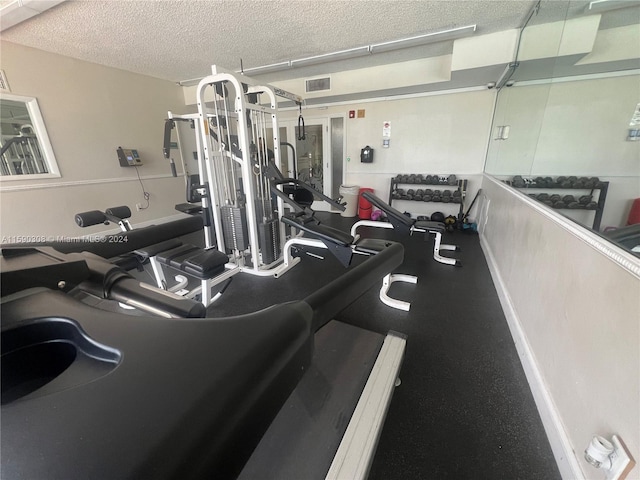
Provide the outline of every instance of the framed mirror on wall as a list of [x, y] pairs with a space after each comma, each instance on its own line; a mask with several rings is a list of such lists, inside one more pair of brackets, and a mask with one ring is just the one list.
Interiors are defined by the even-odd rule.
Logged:
[[36, 98], [16, 95], [3, 92], [0, 95], [0, 181], [35, 179], [60, 177], [60, 173], [54, 154]]
[[640, 210], [640, 162], [640, 48], [640, 3], [614, 0], [556, 2], [547, 0], [539, 2], [521, 36], [515, 60], [506, 70], [499, 87], [485, 172], [504, 181], [541, 204], [588, 229], [640, 256]]

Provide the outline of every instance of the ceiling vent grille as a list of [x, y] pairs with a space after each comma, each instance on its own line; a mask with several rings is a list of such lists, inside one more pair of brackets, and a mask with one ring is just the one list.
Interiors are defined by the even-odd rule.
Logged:
[[9, 85], [5, 74], [4, 70], [0, 70], [0, 90], [6, 91], [10, 91]]
[[305, 89], [306, 93], [330, 90], [331, 88], [331, 77], [324, 77], [322, 78], [310, 79], [305, 82], [306, 86]]

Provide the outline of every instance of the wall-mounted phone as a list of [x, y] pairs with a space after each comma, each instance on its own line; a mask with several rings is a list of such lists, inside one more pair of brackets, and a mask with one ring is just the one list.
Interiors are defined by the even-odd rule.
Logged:
[[139, 166], [143, 165], [143, 164], [136, 149], [124, 149], [121, 147], [117, 147], [117, 153], [120, 166], [125, 167], [135, 166]]

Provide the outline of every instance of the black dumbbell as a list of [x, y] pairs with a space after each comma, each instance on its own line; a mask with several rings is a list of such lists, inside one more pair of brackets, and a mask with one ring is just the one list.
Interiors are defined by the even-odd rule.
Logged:
[[561, 201], [561, 195], [557, 194], [552, 194], [549, 198], [551, 201], [556, 202]]
[[452, 197], [449, 195], [443, 195], [442, 198], [442, 202], [445, 203], [450, 203], [452, 201]]
[[422, 189], [417, 189], [416, 191], [416, 195], [422, 195], [420, 196], [424, 195], [425, 191]]
[[558, 200], [553, 202], [553, 207], [557, 209], [562, 209], [566, 208], [566, 204], [560, 200]]
[[425, 189], [424, 194], [427, 195], [433, 195], [433, 190], [429, 189]]
[[512, 178], [512, 185], [517, 188], [524, 188], [525, 186], [525, 182], [522, 176], [518, 175], [517, 175]]
[[432, 200], [432, 196], [427, 194], [425, 194], [424, 196], [423, 194], [422, 200], [425, 202], [430, 202]]
[[579, 197], [578, 201], [581, 205], [585, 205], [589, 204], [592, 200], [592, 195], [584, 195], [580, 197]]
[[424, 183], [424, 176], [422, 174], [418, 174], [416, 177], [416, 183]]
[[584, 208], [586, 209], [593, 210], [597, 209], [598, 204], [597, 203], [592, 201], [593, 202], [588, 203]]
[[416, 175], [414, 174], [410, 174], [408, 178], [408, 183], [412, 184], [416, 182]]
[[447, 181], [448, 185], [455, 186], [457, 183], [457, 178], [455, 174], [452, 174], [448, 176]]
[[432, 197], [432, 201], [435, 202], [440, 202], [442, 199], [440, 195], [438, 195], [434, 194]]
[[581, 207], [581, 205], [577, 202], [574, 201], [567, 204], [567, 207], [570, 209], [577, 209]]
[[408, 189], [407, 192], [408, 195], [413, 195], [411, 196], [415, 195], [415, 190], [413, 189]]
[[562, 201], [568, 205], [573, 202], [575, 202], [575, 199], [573, 195], [566, 195], [562, 197]]
[[537, 197], [536, 197], [538, 201], [542, 201], [543, 202], [549, 200], [549, 194], [545, 193], [542, 193], [538, 194]]
[[413, 200], [418, 201], [422, 201], [422, 199], [423, 195], [416, 193], [416, 194], [413, 199]]

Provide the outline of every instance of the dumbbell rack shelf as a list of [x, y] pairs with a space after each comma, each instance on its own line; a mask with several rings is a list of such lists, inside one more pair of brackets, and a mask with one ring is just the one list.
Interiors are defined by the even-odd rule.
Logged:
[[[609, 181], [599, 181], [594, 187], [571, 187], [556, 185], [551, 186], [549, 185], [540, 186], [533, 182], [528, 183], [523, 187], [519, 186], [515, 187], [511, 181], [504, 181], [509, 185], [523, 192], [535, 190], [535, 193], [527, 193], [531, 198], [535, 199], [556, 210], [587, 210], [595, 212], [592, 228], [597, 231], [600, 229], [601, 222], [609, 185]], [[598, 191], [598, 197], [597, 202], [590, 202], [592, 204], [581, 204], [571, 207], [557, 207], [544, 201], [539, 199], [538, 196], [543, 193], [556, 193], [559, 191], [588, 191], [588, 195], [593, 198], [595, 192]], [[595, 203], [595, 206], [591, 205]]]
[[[467, 183], [467, 179], [457, 179], [454, 185], [449, 184], [446, 180], [442, 180], [437, 183], [424, 181], [405, 182], [398, 180], [397, 176], [391, 178], [390, 182], [389, 199], [388, 203], [391, 205], [393, 200], [397, 200], [432, 203], [449, 203], [453, 205], [460, 205], [464, 200], [466, 193]], [[411, 186], [407, 190], [411, 189], [418, 190], [424, 190], [431, 189], [435, 190], [448, 191], [451, 201], [447, 202], [428, 200], [425, 201], [421, 195], [418, 199], [405, 193], [401, 195], [396, 194], [398, 190], [406, 190], [397, 188], [400, 186]], [[427, 187], [426, 189], [421, 187]], [[457, 194], [454, 192], [460, 192]]]

